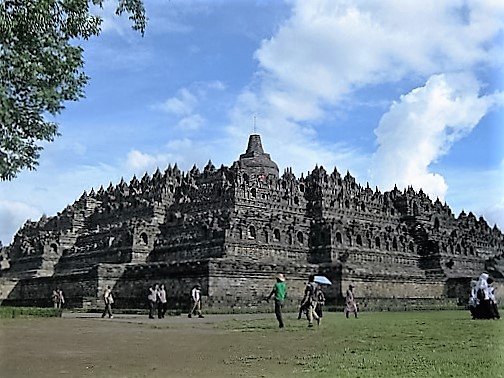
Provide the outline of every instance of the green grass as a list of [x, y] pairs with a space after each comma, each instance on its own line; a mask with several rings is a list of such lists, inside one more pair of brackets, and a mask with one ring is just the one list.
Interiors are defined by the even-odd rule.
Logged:
[[62, 311], [61, 309], [48, 308], [26, 307], [0, 307], [0, 318], [16, 318], [39, 317], [61, 317]]
[[[252, 354], [248, 348], [245, 355], [240, 355], [240, 347], [236, 348], [234, 353], [225, 363], [240, 369], [270, 372], [265, 376], [357, 377], [504, 377], [504, 322], [490, 320], [472, 321], [467, 311], [426, 311], [422, 312], [391, 312], [361, 313], [359, 319], [345, 319], [342, 314], [325, 314], [321, 326], [308, 329], [306, 320], [287, 318], [286, 328], [279, 330], [273, 315], [271, 320], [243, 321], [232, 321], [219, 325], [220, 328], [253, 334], [257, 340], [257, 347]], [[271, 338], [279, 339], [279, 343], [272, 343]]]

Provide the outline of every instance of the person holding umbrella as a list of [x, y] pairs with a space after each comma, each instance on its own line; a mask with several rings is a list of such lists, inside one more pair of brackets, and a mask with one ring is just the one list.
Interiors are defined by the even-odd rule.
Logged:
[[317, 303], [317, 293], [319, 289], [318, 285], [315, 281], [314, 283], [315, 277], [313, 274], [309, 276], [308, 283], [306, 286], [303, 299], [302, 298], [301, 305], [302, 307], [307, 309], [308, 323], [309, 321], [308, 327], [313, 327], [313, 320], [314, 318], [317, 322], [318, 325], [320, 322], [320, 318], [317, 314], [315, 310]]

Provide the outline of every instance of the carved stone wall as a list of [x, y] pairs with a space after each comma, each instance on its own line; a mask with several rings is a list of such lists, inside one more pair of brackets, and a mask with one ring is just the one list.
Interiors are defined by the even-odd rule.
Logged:
[[471, 278], [487, 270], [496, 278], [503, 278], [504, 237], [498, 227], [491, 228], [484, 219], [463, 212], [456, 218], [448, 206], [410, 188], [385, 192], [358, 184], [348, 171], [344, 176], [334, 169], [330, 174], [321, 166], [297, 179], [289, 167], [282, 173], [264, 150], [259, 135], [251, 135], [245, 153], [230, 167], [216, 168], [210, 161], [201, 171], [196, 167], [185, 173], [175, 165], [149, 175], [90, 191], [53, 217], [43, 217], [36, 222], [28, 221], [17, 233], [12, 244], [1, 249], [0, 279], [5, 302], [27, 303], [44, 302], [55, 285], [64, 285], [73, 304], [84, 306], [100, 306], [100, 293], [109, 283], [117, 293], [120, 306], [145, 306], [146, 289], [150, 283], [164, 282], [172, 293], [171, 306], [188, 306], [188, 287], [197, 282], [204, 284], [207, 305], [218, 308], [258, 308], [265, 305], [261, 299], [270, 287], [277, 272], [289, 274], [291, 287], [297, 294], [289, 297], [292, 305], [301, 297], [304, 283], [309, 273], [327, 274], [334, 284], [327, 288], [329, 302], [340, 304], [348, 282], [354, 282], [359, 287], [356, 295], [368, 304], [401, 298], [413, 301], [458, 299]]

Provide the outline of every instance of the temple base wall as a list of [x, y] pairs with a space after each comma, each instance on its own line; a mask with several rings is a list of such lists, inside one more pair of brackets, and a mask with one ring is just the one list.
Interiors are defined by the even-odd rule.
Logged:
[[[219, 258], [198, 262], [175, 263], [111, 264], [99, 264], [87, 271], [72, 274], [16, 280], [0, 279], [0, 301], [2, 305], [15, 305], [48, 307], [53, 305], [51, 301], [52, 290], [62, 288], [66, 299], [65, 308], [103, 309], [102, 293], [107, 286], [111, 286], [115, 298], [114, 309], [148, 309], [148, 287], [157, 283], [165, 283], [169, 308], [187, 312], [190, 306], [190, 290], [196, 284], [202, 284], [203, 309], [214, 312], [251, 312], [272, 311], [273, 301], [267, 302], [266, 297], [270, 294], [277, 273], [282, 272], [287, 277], [288, 293], [285, 307], [286, 311], [297, 311], [309, 274], [323, 274], [332, 281], [332, 286], [323, 286], [327, 308], [341, 309], [344, 304], [344, 294], [350, 283], [355, 285], [354, 293], [361, 310], [395, 310], [437, 308], [453, 308], [467, 305], [470, 278], [421, 280], [395, 276], [381, 277], [350, 275], [341, 271], [341, 267], [337, 265], [316, 265], [285, 262], [272, 263], [248, 259]], [[499, 302], [503, 299], [504, 280], [496, 280], [494, 284]]]

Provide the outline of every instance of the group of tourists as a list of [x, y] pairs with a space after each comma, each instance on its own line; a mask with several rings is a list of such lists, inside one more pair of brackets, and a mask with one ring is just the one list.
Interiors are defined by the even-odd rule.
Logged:
[[471, 289], [469, 299], [469, 309], [473, 319], [500, 319], [500, 315], [498, 309], [495, 294], [495, 289], [493, 286], [493, 280], [488, 273], [482, 273], [476, 282], [476, 280], [471, 281]]
[[[164, 318], [167, 310], [167, 296], [165, 286], [164, 284], [156, 284], [149, 287], [148, 299], [149, 305], [149, 318], [154, 319], [155, 312], [157, 308], [157, 317], [160, 319]], [[201, 305], [201, 284], [197, 284], [192, 287], [190, 292], [191, 302], [191, 308], [188, 316], [190, 319], [193, 315], [197, 315], [199, 319], [200, 318], [205, 318], [202, 314]]]
[[64, 303], [65, 303], [65, 300], [63, 292], [60, 288], [56, 288], [52, 293], [52, 297], [53, 307], [56, 309], [60, 309], [62, 308]]
[[147, 297], [149, 305], [149, 318], [154, 320], [156, 309], [157, 311], [157, 317], [160, 319], [164, 318], [167, 310], [167, 299], [166, 292], [164, 284], [156, 284], [149, 287], [149, 292]]
[[[154, 319], [155, 312], [157, 308], [157, 315], [158, 319], [164, 319], [167, 309], [167, 296], [165, 286], [164, 284], [156, 284], [149, 287], [148, 299], [149, 305], [149, 318]], [[191, 303], [191, 307], [188, 316], [191, 319], [193, 315], [197, 315], [199, 319], [200, 318], [205, 318], [202, 314], [201, 305], [201, 284], [197, 284], [192, 287], [190, 293]]]
[[[482, 273], [477, 280], [471, 281], [471, 289], [469, 299], [469, 308], [473, 319], [500, 319], [495, 292], [494, 282], [488, 273]], [[325, 296], [321, 285], [315, 281], [315, 275], [310, 275], [304, 291], [304, 295], [300, 303], [298, 319], [302, 319], [304, 313], [308, 321], [308, 327], [314, 327], [314, 320], [319, 326], [323, 315], [323, 307], [325, 303]], [[147, 299], [149, 304], [149, 318], [154, 320], [156, 309], [158, 319], [164, 318], [167, 310], [167, 296], [164, 284], [150, 285]], [[287, 293], [287, 287], [284, 274], [280, 273], [276, 277], [276, 282], [267, 298], [268, 302], [273, 296], [275, 305], [274, 310], [280, 328], [284, 327], [282, 311]], [[188, 317], [196, 316], [202, 319], [201, 300], [202, 296], [200, 284], [195, 284], [190, 291], [191, 306]], [[351, 313], [357, 319], [359, 310], [353, 291], [354, 287], [351, 283], [345, 293], [345, 304], [344, 313], [347, 319]], [[113, 318], [112, 310], [113, 298], [111, 287], [107, 286], [102, 295], [105, 307], [101, 317]], [[52, 293], [52, 301], [55, 309], [61, 309], [65, 301], [62, 289], [56, 288]]]
[[[167, 298], [165, 286], [164, 284], [156, 284], [149, 287], [147, 299], [149, 306], [149, 318], [154, 320], [156, 312], [159, 319], [163, 319], [167, 311]], [[197, 315], [200, 318], [204, 318], [201, 309], [201, 285], [199, 283], [192, 288], [190, 293], [191, 299], [191, 308], [188, 316], [190, 319], [193, 315]], [[113, 318], [112, 307], [114, 300], [111, 287], [107, 286], [102, 295], [105, 307], [101, 317], [104, 318], [107, 314], [109, 318]]]
[[[308, 320], [308, 327], [313, 327], [315, 320], [319, 326], [323, 315], [323, 307], [325, 303], [325, 296], [322, 289], [322, 285], [315, 281], [315, 275], [310, 275], [304, 291], [304, 295], [301, 301], [298, 315], [298, 319], [302, 318], [303, 312]], [[266, 299], [268, 301], [274, 296], [274, 307], [276, 318], [280, 328], [284, 328], [283, 314], [282, 311], [287, 293], [287, 286], [285, 282], [285, 276], [281, 273], [276, 276], [276, 281], [269, 295]], [[352, 312], [357, 319], [358, 315], [358, 307], [353, 294], [354, 285], [350, 285], [346, 292], [345, 299], [346, 305], [344, 311], [347, 319]]]

